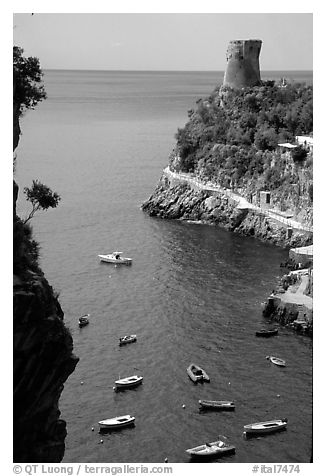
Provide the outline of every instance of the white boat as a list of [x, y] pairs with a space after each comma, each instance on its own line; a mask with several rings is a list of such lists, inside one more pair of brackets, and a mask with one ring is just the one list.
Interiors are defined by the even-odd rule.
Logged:
[[115, 382], [115, 389], [121, 389], [134, 387], [141, 384], [143, 380], [143, 378], [144, 377], [135, 375], [133, 376], [132, 376], [120, 379], [116, 381]]
[[80, 316], [78, 322], [79, 320], [79, 327], [83, 327], [89, 324], [89, 319], [90, 315], [88, 314], [84, 314], [86, 315]]
[[204, 444], [193, 448], [187, 449], [186, 451], [190, 456], [200, 458], [205, 458], [221, 456], [228, 453], [235, 453], [235, 446], [229, 444], [221, 440], [218, 440], [213, 442]]
[[103, 254], [98, 255], [98, 256], [100, 259], [100, 261], [117, 264], [131, 264], [133, 259], [125, 257], [122, 256], [123, 252], [116, 251], [111, 254], [101, 255]]
[[128, 415], [125, 415], [121, 416], [104, 420], [98, 422], [100, 429], [115, 429], [133, 425], [135, 420], [135, 417]]
[[187, 369], [187, 373], [190, 379], [194, 382], [207, 381], [209, 383], [210, 379], [208, 375], [202, 368], [197, 365], [193, 363], [191, 363]]
[[286, 362], [284, 360], [277, 357], [270, 356], [266, 356], [266, 359], [270, 360], [272, 363], [278, 366], [284, 367], [286, 366]]
[[233, 401], [224, 401], [204, 400], [199, 400], [199, 405], [201, 409], [214, 410], [233, 410], [235, 409], [235, 405]]
[[119, 344], [120, 346], [137, 341], [137, 335], [126, 335], [128, 336], [120, 337], [119, 340]]
[[284, 419], [261, 422], [250, 424], [244, 426], [244, 431], [251, 434], [258, 433], [270, 433], [278, 431], [283, 429], [287, 426], [287, 422], [288, 422], [287, 418], [284, 418]]

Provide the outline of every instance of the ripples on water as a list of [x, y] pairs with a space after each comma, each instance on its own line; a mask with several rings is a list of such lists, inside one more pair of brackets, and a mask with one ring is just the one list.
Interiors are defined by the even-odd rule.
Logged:
[[[151, 100], [147, 104], [141, 75], [132, 76], [107, 98], [104, 107], [99, 98], [93, 97], [94, 81], [105, 92], [105, 73], [82, 82], [82, 73], [57, 73], [45, 77], [49, 99], [25, 119], [18, 172], [21, 189], [34, 178], [41, 179], [63, 197], [57, 210], [41, 214], [33, 219], [35, 233], [42, 246], [42, 266], [52, 285], [59, 291], [66, 322], [73, 335], [75, 352], [81, 358], [76, 371], [68, 378], [59, 405], [68, 427], [64, 462], [163, 462], [166, 456], [171, 463], [189, 461], [184, 449], [215, 439], [220, 434], [226, 435], [236, 447], [236, 455], [222, 458], [221, 462], [309, 462], [311, 453], [312, 419], [311, 340], [282, 327], [278, 336], [268, 339], [257, 339], [254, 332], [265, 324], [261, 314], [261, 304], [282, 274], [278, 264], [288, 255], [285, 251], [250, 238], [241, 237], [219, 228], [150, 218], [140, 211], [139, 206], [153, 190], [173, 145], [175, 131], [184, 124], [186, 111], [193, 106], [196, 98], [210, 93], [215, 85], [214, 73], [173, 75], [156, 82], [157, 75], [146, 79], [147, 90], [152, 83]], [[245, 441], [242, 436], [243, 425], [251, 422], [283, 417], [289, 418], [288, 431]], [[104, 444], [99, 445], [98, 420], [127, 413], [136, 415], [135, 427], [103, 435]], [[235, 412], [205, 413], [198, 411], [198, 399], [233, 399], [236, 404]], [[130, 268], [98, 263], [97, 254], [112, 251], [118, 247], [135, 260]], [[135, 389], [117, 393], [111, 390], [117, 377], [143, 374], [144, 384]], [[211, 379], [210, 383], [196, 386], [187, 378], [186, 367], [193, 361], [204, 367]], [[128, 333], [137, 333], [138, 342], [119, 348], [118, 337]], [[287, 360], [287, 368], [278, 368], [265, 359], [266, 354], [279, 356]], [[87, 312], [91, 314], [91, 324], [81, 330], [77, 325], [77, 317]], [[130, 95], [124, 96], [124, 86], [130, 94], [130, 80], [136, 90], [130, 107]], [[171, 93], [159, 94], [159, 84], [170, 85]], [[187, 79], [186, 97], [177, 93]], [[62, 102], [62, 79], [69, 75]], [[170, 106], [166, 108], [166, 95], [170, 98]], [[70, 93], [76, 98], [69, 102]]]

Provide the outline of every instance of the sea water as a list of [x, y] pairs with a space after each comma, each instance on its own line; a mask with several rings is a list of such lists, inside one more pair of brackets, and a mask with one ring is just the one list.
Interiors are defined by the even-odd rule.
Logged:
[[[56, 291], [65, 314], [65, 321], [73, 336], [75, 353], [80, 359], [75, 371], [67, 380], [60, 401], [62, 416], [67, 422], [65, 462], [163, 462], [166, 456], [171, 463], [190, 461], [184, 450], [225, 435], [236, 448], [236, 454], [223, 458], [220, 462], [310, 462], [312, 447], [312, 339], [292, 333], [290, 329], [280, 328], [278, 336], [268, 339], [255, 338], [255, 332], [266, 324], [262, 314], [262, 304], [281, 276], [280, 262], [287, 258], [287, 251], [251, 238], [237, 235], [217, 227], [151, 218], [141, 211], [140, 206], [153, 191], [175, 143], [174, 134], [186, 123], [188, 110], [196, 108], [196, 100], [209, 95], [223, 80], [222, 72], [169, 72], [45, 71], [44, 81], [48, 99], [26, 114], [21, 122], [22, 135], [18, 150], [16, 179], [20, 187], [18, 213], [26, 216], [29, 209], [21, 190], [35, 179], [40, 180], [62, 196], [58, 208], [37, 214], [32, 221], [35, 239], [41, 244], [40, 261], [47, 278]], [[287, 431], [249, 440], [243, 438], [243, 424], [285, 417], [289, 420]], [[135, 427], [99, 436], [97, 421], [125, 414], [135, 415]], [[235, 412], [199, 412], [198, 399], [218, 399], [235, 400]], [[99, 262], [97, 255], [119, 250], [134, 260], [132, 266], [120, 267]], [[210, 383], [194, 385], [187, 376], [186, 369], [191, 362], [199, 363], [210, 375]], [[114, 380], [133, 375], [143, 375], [143, 384], [135, 389], [117, 393], [113, 392]], [[312, 74], [304, 72], [261, 73], [263, 78], [278, 79], [284, 77], [311, 82]], [[127, 334], [137, 334], [138, 342], [119, 348], [119, 337]], [[286, 359], [287, 367], [278, 368], [265, 359], [266, 355], [274, 355]], [[90, 312], [90, 325], [79, 330], [77, 317]]]

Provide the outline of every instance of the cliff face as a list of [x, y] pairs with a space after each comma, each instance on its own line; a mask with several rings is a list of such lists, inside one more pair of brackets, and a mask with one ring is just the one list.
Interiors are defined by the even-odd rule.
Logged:
[[72, 337], [63, 322], [63, 313], [51, 287], [43, 276], [31, 272], [28, 279], [23, 280], [16, 276], [14, 278], [14, 296], [13, 300], [14, 318], [14, 360], [13, 364], [14, 374], [13, 394], [14, 398], [14, 462], [60, 462], [64, 456], [66, 429], [66, 423], [59, 418], [60, 414], [58, 403], [64, 382], [73, 371], [78, 360], [72, 353], [73, 347]]
[[150, 215], [168, 219], [176, 219], [194, 221], [221, 226], [229, 230], [248, 236], [254, 236], [264, 241], [281, 246], [303, 246], [312, 242], [312, 233], [295, 231], [290, 237], [282, 225], [269, 217], [258, 215], [251, 210], [238, 208], [237, 202], [222, 192], [196, 189], [185, 182], [170, 179], [164, 172], [152, 196], [142, 205], [142, 209]]
[[20, 129], [19, 120], [19, 104], [15, 103], [13, 105], [13, 150], [14, 152], [17, 147], [19, 142]]
[[[32, 247], [32, 239], [28, 235], [28, 230], [16, 214], [16, 202], [18, 195], [18, 186], [14, 180], [13, 196], [14, 253], [13, 332], [13, 407], [14, 411], [13, 434], [13, 453], [15, 462], [60, 462], [64, 456], [66, 429], [66, 422], [61, 420], [58, 405], [64, 382], [73, 371], [78, 361], [73, 352], [73, 343], [71, 335], [63, 321], [63, 312], [53, 290], [38, 267], [28, 265], [32, 261], [28, 255]], [[19, 107], [14, 104], [13, 139], [13, 150], [17, 147], [19, 140]]]

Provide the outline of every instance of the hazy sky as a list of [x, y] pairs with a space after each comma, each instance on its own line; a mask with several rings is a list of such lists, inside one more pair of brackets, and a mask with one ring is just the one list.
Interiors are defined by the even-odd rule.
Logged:
[[229, 41], [233, 39], [261, 39], [263, 43], [260, 58], [261, 70], [312, 70], [313, 52], [313, 15], [308, 13], [156, 13], [38, 13], [32, 14], [18, 13], [13, 16], [14, 31], [14, 44], [24, 48], [24, 56], [35, 56], [39, 58], [42, 69], [161, 70], [224, 70], [226, 49]]

